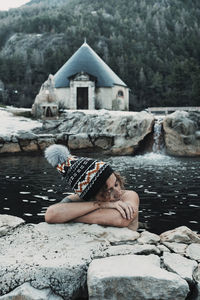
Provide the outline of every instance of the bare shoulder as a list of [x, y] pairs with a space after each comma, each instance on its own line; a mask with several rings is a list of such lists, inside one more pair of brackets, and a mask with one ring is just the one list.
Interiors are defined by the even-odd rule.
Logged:
[[128, 201], [134, 203], [135, 205], [139, 205], [139, 197], [137, 193], [135, 191], [131, 190], [124, 190], [123, 196], [122, 197], [122, 201], [126, 201], [124, 202]]

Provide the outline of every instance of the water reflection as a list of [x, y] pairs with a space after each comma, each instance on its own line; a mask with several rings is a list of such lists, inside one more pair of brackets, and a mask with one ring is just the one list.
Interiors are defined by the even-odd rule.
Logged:
[[[127, 188], [136, 190], [140, 197], [140, 221], [147, 224], [150, 230], [159, 233], [164, 231], [181, 225], [185, 225], [194, 230], [200, 232], [199, 222], [200, 202], [200, 175], [199, 171], [200, 163], [200, 158], [176, 158], [163, 155], [151, 153], [143, 156], [127, 157], [123, 156], [119, 157], [101, 157], [112, 165], [114, 169], [120, 171], [126, 178], [127, 184]], [[0, 193], [0, 213], [15, 215], [23, 218], [28, 222], [36, 223], [44, 220], [44, 214], [48, 206], [61, 200], [64, 196], [70, 192], [56, 170], [52, 169], [43, 157], [39, 156], [29, 156], [4, 157], [0, 157], [0, 178], [1, 182]]]

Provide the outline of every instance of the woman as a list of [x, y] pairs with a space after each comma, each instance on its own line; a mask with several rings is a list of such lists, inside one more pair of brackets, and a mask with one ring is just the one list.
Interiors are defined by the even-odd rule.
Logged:
[[67, 183], [76, 193], [65, 198], [61, 202], [51, 206], [47, 210], [45, 216], [45, 221], [49, 223], [64, 223], [69, 221], [86, 223], [91, 224], [107, 225], [121, 227], [125, 227], [129, 226], [132, 230], [137, 230], [138, 226], [138, 215], [139, 199], [137, 194], [133, 191], [124, 190], [123, 186], [123, 182], [121, 178], [107, 163], [89, 158], [77, 157], [71, 155], [67, 147], [60, 145], [50, 145], [45, 151], [45, 156], [50, 164], [58, 170], [64, 177]]

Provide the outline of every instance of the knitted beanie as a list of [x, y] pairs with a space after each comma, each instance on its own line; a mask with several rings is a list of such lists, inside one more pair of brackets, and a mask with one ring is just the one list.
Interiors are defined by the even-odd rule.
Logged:
[[89, 200], [96, 195], [101, 188], [106, 182], [106, 181], [110, 176], [113, 172], [113, 169], [106, 163], [102, 161], [98, 161], [94, 159], [89, 158], [72, 156], [69, 151], [68, 148], [62, 145], [57, 145], [55, 144], [48, 147], [45, 151], [45, 156], [49, 163], [59, 171], [59, 173], [63, 175], [66, 180], [68, 185], [73, 189], [75, 193], [79, 195], [79, 197], [85, 200]]

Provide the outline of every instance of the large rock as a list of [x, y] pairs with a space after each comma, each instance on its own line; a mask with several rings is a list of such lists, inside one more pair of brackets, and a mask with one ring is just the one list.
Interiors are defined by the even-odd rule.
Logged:
[[41, 290], [36, 289], [31, 286], [30, 283], [24, 283], [24, 284], [16, 288], [15, 290], [4, 296], [0, 296], [0, 300], [9, 300], [13, 299], [29, 300], [42, 300], [46, 299], [51, 300], [62, 300], [63, 298], [54, 294], [50, 288], [45, 288]]
[[157, 235], [153, 233], [147, 232], [149, 231], [144, 231], [143, 233], [142, 231], [140, 238], [138, 240], [139, 244], [156, 244], [160, 241], [160, 237]]
[[[199, 268], [193, 272], [194, 260], [198, 254], [198, 249], [191, 246], [200, 244], [184, 244], [190, 249], [184, 255], [187, 255], [187, 260], [183, 255], [172, 263], [171, 258], [167, 259], [165, 252], [170, 251], [170, 247], [165, 247], [159, 237], [149, 232], [144, 231], [140, 234], [127, 228], [122, 228], [78, 223], [52, 224], [43, 223], [37, 224], [24, 224], [23, 220], [12, 216], [0, 215], [0, 253], [0, 299], [9, 299], [40, 300], [58, 299], [55, 295], [65, 300], [88, 299], [87, 286], [87, 272], [89, 264], [96, 259], [109, 257], [117, 257], [117, 262], [113, 270], [117, 269], [119, 281], [123, 283], [123, 298], [128, 290], [127, 298], [131, 295], [139, 295], [134, 299], [185, 299], [188, 289], [186, 282], [179, 277], [184, 276], [189, 282], [193, 275], [195, 283], [190, 285], [191, 293], [194, 293], [194, 288], [199, 289]], [[175, 266], [176, 261], [187, 263], [184, 269]], [[113, 286], [113, 299], [117, 299], [119, 290]], [[128, 256], [132, 257], [129, 262], [123, 260], [123, 256]], [[130, 273], [130, 277], [123, 276]], [[145, 238], [147, 243], [143, 245]], [[170, 244], [174, 242], [163, 242]], [[163, 269], [168, 268], [170, 272]], [[173, 273], [177, 272], [179, 276]], [[142, 280], [139, 279], [142, 274]], [[106, 262], [104, 265], [106, 270]]]
[[196, 281], [196, 292], [197, 296], [196, 296], [195, 300], [200, 300], [200, 264], [199, 264], [194, 273], [194, 278]]
[[[102, 110], [98, 111], [66, 111], [65, 113], [59, 121], [46, 121], [41, 129], [35, 131], [39, 133], [44, 132], [52, 132], [59, 137], [59, 142], [67, 143], [71, 149], [79, 150], [88, 149], [86, 150], [97, 149], [103, 152], [114, 154], [121, 154], [125, 155], [132, 154], [136, 151], [140, 143], [152, 130], [154, 119], [153, 115], [146, 112], [118, 112]], [[64, 134], [64, 138], [62, 138]]]
[[58, 295], [68, 300], [78, 298], [79, 295], [84, 296], [83, 290], [87, 290], [86, 285], [87, 269], [89, 264], [93, 258], [106, 256], [105, 251], [112, 242], [131, 240], [136, 240], [140, 235], [139, 233], [132, 231], [127, 228], [119, 228], [107, 227], [77, 223], [59, 224], [53, 224], [41, 223], [37, 225], [27, 224], [15, 229], [11, 235], [1, 237], [0, 242], [0, 264], [1, 282], [0, 295], [4, 295], [8, 293], [26, 282], [31, 282], [31, 286], [40, 290], [49, 287]]
[[[154, 121], [153, 115], [146, 112], [133, 112], [97, 110], [91, 111], [65, 111], [65, 112], [60, 119], [52, 120], [45, 120], [42, 127], [35, 128], [33, 131], [27, 130], [28, 131], [22, 130], [15, 135], [7, 136], [0, 136], [0, 153], [4, 153], [26, 151], [26, 152], [42, 150], [49, 145], [53, 143], [59, 143], [67, 145], [71, 150], [90, 151], [95, 152], [97, 151], [109, 154], [122, 155], [130, 155], [135, 153], [139, 146], [141, 141], [143, 141], [148, 134], [152, 132]], [[40, 101], [38, 97], [38, 104], [40, 108]], [[43, 89], [40, 93], [44, 93]]]
[[21, 218], [8, 215], [4, 214], [6, 215], [0, 215], [0, 237], [7, 234], [9, 232], [13, 229], [19, 226], [20, 225], [25, 223], [26, 222], [22, 219]]
[[160, 255], [161, 251], [154, 245], [140, 245], [136, 244], [134, 245], [122, 245], [110, 246], [106, 252], [106, 255], [109, 256], [124, 255], [129, 254], [133, 254], [148, 255], [153, 254]]
[[177, 275], [160, 268], [160, 261], [158, 257], [153, 255], [148, 256], [126, 255], [124, 256], [116, 256], [94, 260], [91, 263], [88, 270], [88, 280], [87, 278], [89, 297], [90, 300], [114, 299], [119, 300], [121, 299], [126, 300], [135, 299], [139, 300], [152, 299], [170, 299], [168, 300], [175, 299], [177, 300], [186, 299], [189, 289], [187, 282]]
[[193, 260], [191, 260], [181, 256], [181, 255], [173, 253], [166, 253], [166, 251], [163, 255], [163, 261], [165, 266], [167, 270], [173, 272], [177, 274], [190, 283], [194, 282], [193, 281], [193, 275], [194, 271], [197, 267], [197, 262]]
[[161, 234], [160, 237], [162, 242], [172, 242], [183, 243], [187, 244], [196, 243], [200, 244], [200, 237], [186, 226], [181, 226], [172, 230], [167, 231]]
[[200, 113], [196, 112], [176, 111], [165, 118], [163, 123], [163, 127], [165, 135], [165, 142], [167, 153], [172, 155], [183, 156], [195, 156], [200, 155]]
[[178, 254], [184, 255], [187, 247], [188, 245], [183, 243], [169, 242], [163, 242], [164, 245], [173, 252], [174, 252]]
[[196, 261], [200, 262], [200, 244], [197, 244], [193, 243], [189, 245], [186, 250], [186, 255], [191, 259], [198, 260]]

